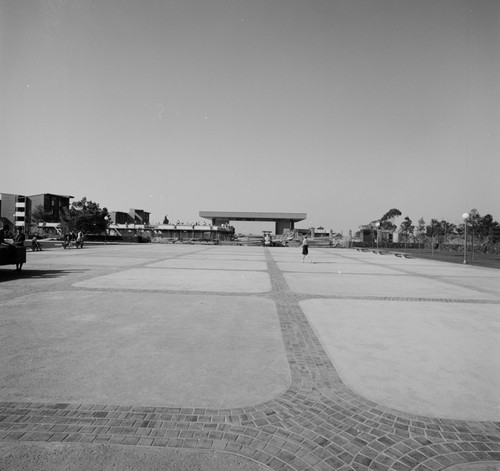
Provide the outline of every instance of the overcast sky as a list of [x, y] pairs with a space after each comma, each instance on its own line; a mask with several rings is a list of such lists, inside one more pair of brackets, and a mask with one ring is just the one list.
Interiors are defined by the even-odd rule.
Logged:
[[305, 212], [308, 217], [299, 227], [319, 226], [347, 233], [395, 208], [413, 220], [436, 218], [458, 223], [463, 212], [475, 208], [500, 220], [499, 176], [500, 172], [500, 1], [493, 0], [0, 0], [0, 192], [25, 194], [52, 193], [86, 197], [111, 211], [138, 208], [151, 212], [151, 220], [199, 221], [199, 210]]

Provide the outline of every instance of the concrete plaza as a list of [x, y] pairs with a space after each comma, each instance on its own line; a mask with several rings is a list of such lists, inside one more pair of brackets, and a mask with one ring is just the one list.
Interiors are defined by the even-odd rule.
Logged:
[[303, 263], [299, 248], [146, 244], [142, 245], [100, 245], [68, 250], [56, 249], [31, 253], [22, 272], [0, 266], [0, 470], [118, 469], [223, 470], [500, 470], [500, 270], [342, 249], [311, 249], [312, 263]]

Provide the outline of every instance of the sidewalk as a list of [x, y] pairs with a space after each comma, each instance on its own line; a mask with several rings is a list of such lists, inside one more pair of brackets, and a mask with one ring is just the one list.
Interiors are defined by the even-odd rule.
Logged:
[[77, 250], [28, 253], [27, 263], [20, 274], [0, 269], [0, 469], [166, 469], [233, 470], [464, 469], [464, 462], [479, 469], [500, 470], [500, 412], [498, 394], [500, 387], [500, 270], [338, 249], [311, 249], [313, 263], [303, 263], [298, 249], [282, 248], [157, 245], [97, 246]]

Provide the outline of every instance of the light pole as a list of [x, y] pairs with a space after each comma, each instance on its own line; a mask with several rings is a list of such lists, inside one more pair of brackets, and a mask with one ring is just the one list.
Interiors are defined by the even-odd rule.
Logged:
[[463, 264], [467, 264], [467, 221], [470, 216], [468, 212], [462, 214], [462, 217], [464, 221], [464, 257]]
[[381, 225], [379, 221], [377, 221], [375, 225], [377, 229], [376, 236], [376, 246], [378, 252], [379, 244], [379, 233], [380, 225]]
[[107, 243], [107, 236], [109, 220], [110, 219], [108, 215], [107, 214], [104, 218], [105, 222], [105, 246]]

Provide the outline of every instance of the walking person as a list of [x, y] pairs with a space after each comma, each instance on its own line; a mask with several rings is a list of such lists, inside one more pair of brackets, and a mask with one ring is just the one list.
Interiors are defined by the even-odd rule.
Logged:
[[307, 256], [307, 259], [308, 257], [310, 263], [312, 263], [312, 259], [310, 258], [308, 250], [309, 250], [309, 242], [307, 238], [307, 236], [305, 236], [303, 240], [301, 245], [303, 258], [302, 260], [303, 264]]
[[72, 237], [71, 233], [67, 233], [64, 237], [63, 243], [62, 245], [64, 249], [70, 249], [71, 245]]
[[82, 231], [80, 230], [77, 235], [75, 246], [78, 248], [83, 248], [84, 242], [84, 236]]

